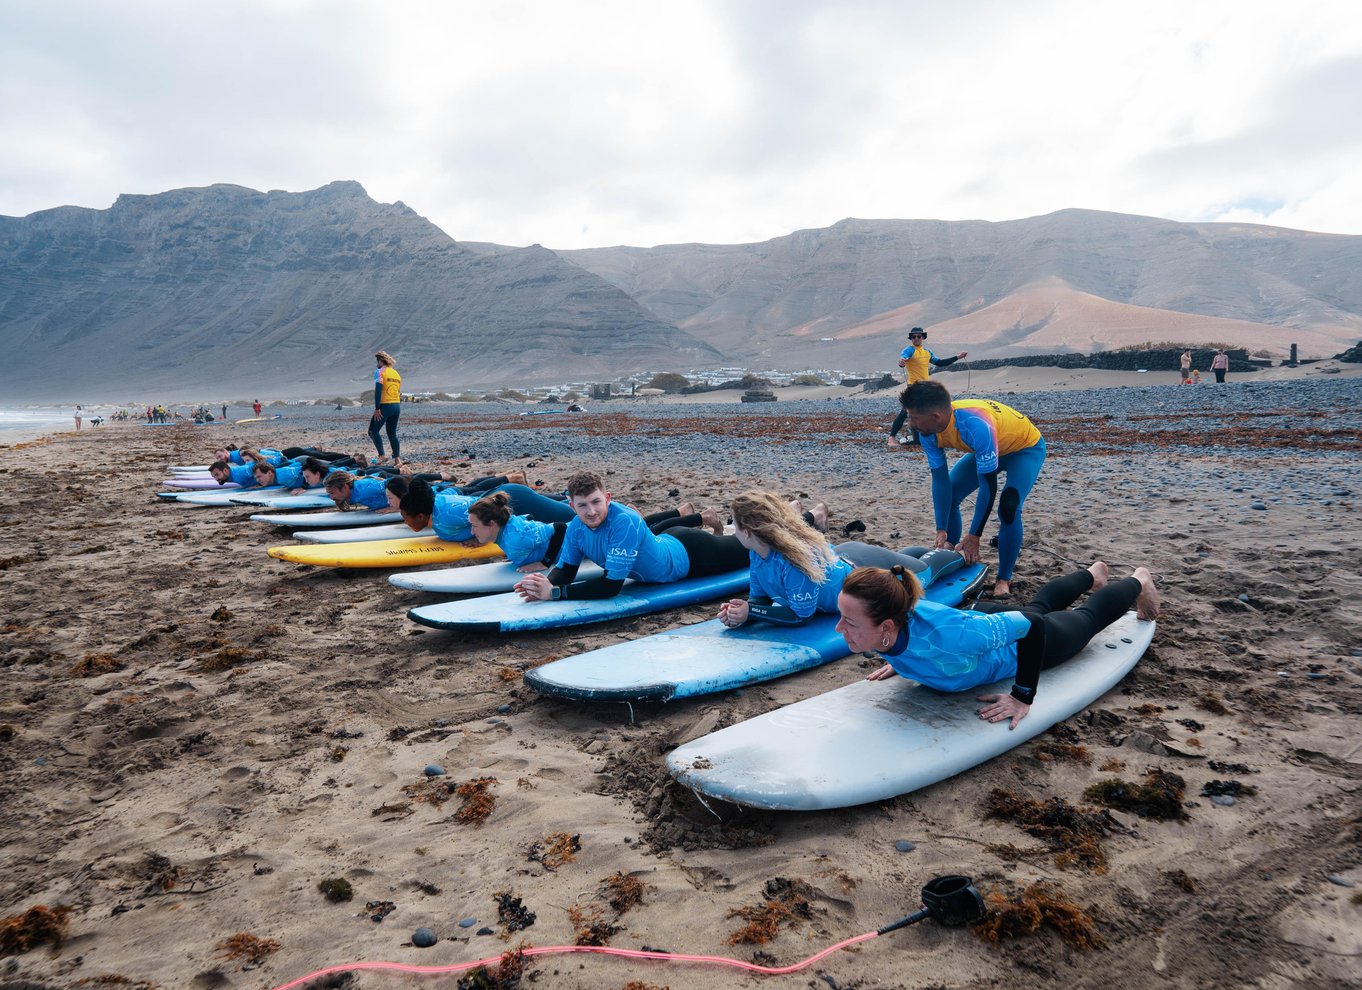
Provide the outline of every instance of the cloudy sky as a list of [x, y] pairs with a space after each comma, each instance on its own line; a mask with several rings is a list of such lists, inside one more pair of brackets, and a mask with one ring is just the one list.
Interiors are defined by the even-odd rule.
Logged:
[[99, 0], [0, 0], [0, 215], [19, 216], [65, 203], [104, 209], [120, 194], [225, 182], [261, 189], [305, 190], [336, 179], [356, 179], [379, 201], [401, 200], [458, 239], [567, 248], [620, 244], [757, 241], [849, 217], [1007, 220], [1076, 207], [1194, 220], [1241, 220], [1362, 235], [1362, 6], [1355, 0], [1144, 0], [1005, 0], [681, 0], [671, 3], [601, 0], [382, 0]]

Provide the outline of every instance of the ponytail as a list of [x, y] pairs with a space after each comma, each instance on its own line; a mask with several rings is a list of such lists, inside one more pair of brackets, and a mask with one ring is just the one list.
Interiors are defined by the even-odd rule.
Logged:
[[922, 596], [922, 588], [915, 576], [901, 565], [896, 564], [889, 570], [873, 567], [858, 567], [847, 577], [842, 586], [842, 592], [860, 601], [872, 622], [877, 624], [890, 619], [899, 630], [907, 627], [908, 617]]
[[469, 516], [476, 516], [483, 524], [495, 524], [504, 528], [512, 514], [509, 495], [503, 491], [496, 491], [474, 502], [469, 508]]

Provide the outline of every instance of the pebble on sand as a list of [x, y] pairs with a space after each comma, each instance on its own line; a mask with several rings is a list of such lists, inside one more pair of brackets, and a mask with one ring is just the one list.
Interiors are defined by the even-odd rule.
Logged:
[[427, 948], [435, 945], [439, 940], [437, 935], [431, 928], [423, 927], [415, 930], [411, 937], [411, 941], [414, 946], [421, 948]]
[[912, 851], [916, 848], [916, 844], [914, 842], [907, 840], [897, 840], [894, 845], [897, 851], [906, 853]]
[[442, 776], [446, 774], [445, 768], [437, 764], [429, 764], [424, 769], [425, 776], [430, 777]]
[[1213, 804], [1224, 806], [1232, 806], [1236, 804], [1236, 800], [1233, 796], [1226, 794], [1219, 794], [1211, 797], [1210, 799]]
[[477, 923], [477, 919], [474, 917], [466, 917], [458, 922], [458, 926], [461, 928], [467, 928], [471, 927]]
[[1330, 875], [1327, 878], [1330, 883], [1342, 887], [1351, 888], [1356, 886], [1355, 882], [1346, 878], [1336, 875]]

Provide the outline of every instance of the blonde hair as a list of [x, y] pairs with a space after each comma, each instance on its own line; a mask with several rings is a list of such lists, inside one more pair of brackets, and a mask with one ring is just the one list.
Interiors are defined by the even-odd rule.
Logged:
[[324, 482], [324, 487], [326, 491], [337, 490], [346, 485], [353, 485], [356, 479], [354, 475], [348, 472], [338, 470], [332, 472], [325, 477]]
[[395, 360], [385, 351], [380, 350], [375, 353], [376, 359], [384, 363], [385, 365], [390, 367], [395, 365]]
[[901, 565], [896, 564], [890, 570], [874, 567], [859, 567], [852, 571], [843, 582], [841, 593], [857, 599], [863, 604], [870, 619], [876, 625], [889, 619], [900, 629], [907, 626], [908, 617], [922, 597], [922, 587], [915, 576]]
[[811, 580], [821, 584], [825, 579], [827, 567], [835, 558], [835, 553], [824, 535], [812, 527], [779, 496], [763, 490], [751, 490], [741, 494], [734, 499], [731, 506], [735, 525], [753, 534], [782, 555], [797, 569]]

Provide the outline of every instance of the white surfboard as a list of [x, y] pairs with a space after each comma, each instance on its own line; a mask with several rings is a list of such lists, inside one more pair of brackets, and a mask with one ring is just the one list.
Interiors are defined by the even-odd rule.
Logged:
[[[463, 594], [490, 594], [510, 592], [525, 575], [507, 560], [489, 563], [394, 574], [389, 577], [389, 582], [398, 588], [436, 593]], [[583, 561], [579, 569], [577, 580], [589, 580], [603, 575], [601, 568], [589, 561]]]
[[898, 677], [883, 681], [859, 681], [707, 735], [676, 748], [666, 760], [675, 778], [700, 794], [751, 807], [774, 810], [818, 810], [853, 806], [909, 793], [962, 772], [1015, 747], [1087, 707], [1116, 685], [1143, 655], [1153, 636], [1157, 623], [1138, 620], [1131, 611], [1101, 632], [1077, 657], [1042, 673], [1035, 702], [1016, 730], [978, 718], [979, 694], [1009, 692], [1011, 680], [958, 693], [943, 693]]
[[404, 523], [383, 525], [363, 526], [349, 529], [334, 529], [318, 528], [298, 531], [293, 534], [293, 538], [306, 543], [335, 543], [358, 542], [435, 536], [435, 532], [431, 526], [419, 531], [414, 531]]
[[[241, 489], [235, 488], [230, 490], [214, 492], [202, 492], [180, 493], [175, 500], [179, 503], [198, 506], [235, 507], [233, 500], [240, 497], [242, 493]], [[287, 495], [287, 490], [281, 487], [273, 488], [251, 489], [261, 493], [277, 492], [282, 495]]]
[[382, 512], [367, 510], [287, 513], [260, 513], [251, 515], [250, 520], [278, 526], [288, 526], [298, 529], [303, 528], [352, 527], [387, 524], [391, 524], [401, 519], [400, 514], [395, 512]]
[[241, 492], [233, 501], [237, 504], [249, 506], [266, 507], [279, 511], [302, 509], [319, 509], [335, 505], [334, 501], [319, 490], [299, 495], [293, 495], [286, 492], [280, 496], [265, 488], [258, 491]]

